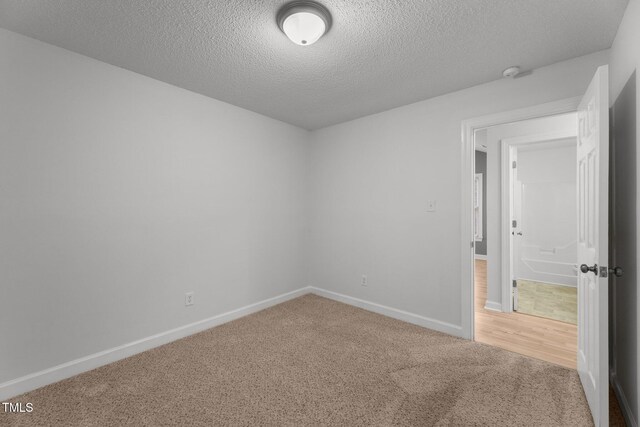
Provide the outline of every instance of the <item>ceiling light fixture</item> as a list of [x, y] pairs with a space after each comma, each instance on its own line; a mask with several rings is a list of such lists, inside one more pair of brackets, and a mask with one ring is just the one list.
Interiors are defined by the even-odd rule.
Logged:
[[314, 43], [328, 31], [331, 25], [331, 16], [329, 12], [325, 7], [318, 3], [313, 1], [293, 1], [283, 6], [279, 11], [277, 15], [277, 22], [279, 27], [287, 36], [290, 40], [299, 45], [304, 46], [308, 46]]

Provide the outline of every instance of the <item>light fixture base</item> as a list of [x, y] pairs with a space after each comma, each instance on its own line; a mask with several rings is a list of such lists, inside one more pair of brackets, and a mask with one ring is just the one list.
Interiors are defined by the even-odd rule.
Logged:
[[[328, 9], [319, 3], [307, 0], [296, 0], [282, 6], [278, 12], [276, 18], [277, 24], [281, 31], [291, 39], [290, 35], [285, 30], [285, 20], [295, 14], [301, 14], [305, 13], [314, 15], [321, 19], [324, 23], [325, 30], [320, 37], [321, 37], [328, 32], [332, 24], [332, 18]], [[306, 45], [305, 40], [300, 44]]]

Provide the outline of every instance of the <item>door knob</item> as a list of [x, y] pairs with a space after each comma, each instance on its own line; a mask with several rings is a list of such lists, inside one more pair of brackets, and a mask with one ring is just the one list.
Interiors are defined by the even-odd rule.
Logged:
[[621, 267], [617, 267], [611, 268], [611, 266], [608, 270], [610, 275], [614, 275], [617, 277], [621, 277], [623, 274], [623, 270]]
[[587, 266], [589, 265], [583, 264], [580, 267], [580, 271], [585, 274], [589, 272], [592, 272], [597, 275], [598, 273], [598, 268], [597, 264], [593, 264], [595, 265], [591, 267]]

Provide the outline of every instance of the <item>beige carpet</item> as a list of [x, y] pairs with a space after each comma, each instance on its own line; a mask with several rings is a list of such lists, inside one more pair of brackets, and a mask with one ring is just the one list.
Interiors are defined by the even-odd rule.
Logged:
[[518, 301], [518, 305], [517, 310], [519, 313], [528, 314], [574, 324], [577, 324], [577, 288], [573, 287], [554, 285], [547, 283], [517, 279]]
[[30, 425], [101, 426], [124, 425], [147, 426], [174, 425], [342, 425], [382, 426], [397, 425], [481, 425], [590, 426], [592, 422], [576, 371], [485, 345], [455, 338], [313, 295], [307, 295], [255, 314], [12, 399], [11, 402], [33, 402], [34, 410], [32, 414], [10, 415], [0, 414], [0, 425]]

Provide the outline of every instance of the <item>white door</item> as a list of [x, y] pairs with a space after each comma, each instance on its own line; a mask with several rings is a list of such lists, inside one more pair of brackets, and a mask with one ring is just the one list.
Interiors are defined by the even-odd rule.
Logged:
[[608, 177], [609, 147], [608, 74], [608, 66], [601, 66], [597, 71], [578, 108], [578, 146], [577, 150], [578, 192], [578, 265], [581, 266], [578, 279], [578, 344], [577, 365], [579, 374], [596, 426], [608, 426], [608, 420], [608, 259]]

